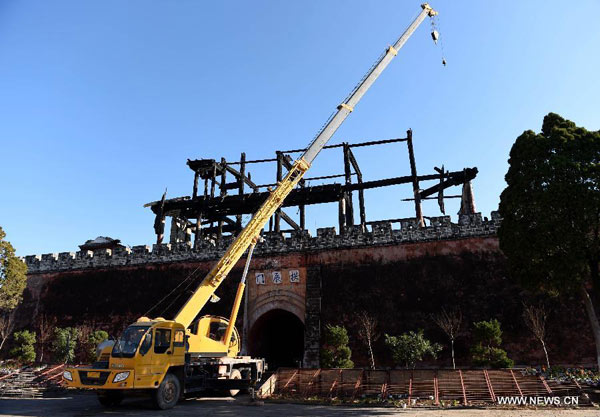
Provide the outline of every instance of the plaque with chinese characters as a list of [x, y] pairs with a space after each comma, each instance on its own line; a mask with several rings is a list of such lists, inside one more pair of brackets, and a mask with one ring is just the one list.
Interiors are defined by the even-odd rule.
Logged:
[[289, 279], [291, 283], [299, 283], [300, 281], [300, 274], [299, 270], [289, 270]]

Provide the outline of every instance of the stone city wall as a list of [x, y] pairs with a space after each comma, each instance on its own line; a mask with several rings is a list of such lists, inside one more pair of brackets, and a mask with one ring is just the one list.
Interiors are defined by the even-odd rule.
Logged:
[[[360, 226], [351, 226], [337, 233], [335, 227], [317, 229], [317, 237], [311, 237], [308, 231], [297, 232], [287, 239], [282, 233], [268, 232], [264, 234], [264, 241], [258, 244], [255, 250], [255, 255], [265, 255], [359, 247], [378, 245], [388, 245], [443, 240], [452, 240], [484, 236], [495, 235], [501, 219], [497, 212], [491, 212], [491, 219], [483, 219], [481, 213], [460, 216], [457, 224], [451, 223], [450, 216], [428, 217], [429, 226], [418, 229], [416, 219], [401, 219], [399, 229], [393, 228], [393, 223], [384, 221], [370, 225], [371, 230], [365, 230]], [[203, 241], [198, 248], [193, 248], [191, 243], [165, 244], [149, 246], [145, 245], [90, 251], [67, 252], [28, 256], [24, 258], [30, 275], [61, 271], [116, 267], [158, 263], [166, 263], [188, 261], [206, 261], [220, 258], [232, 241], [232, 237], [226, 237], [215, 243]]]

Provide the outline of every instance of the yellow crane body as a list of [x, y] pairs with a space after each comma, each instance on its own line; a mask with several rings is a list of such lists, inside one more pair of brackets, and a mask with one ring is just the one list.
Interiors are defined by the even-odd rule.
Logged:
[[[241, 345], [239, 334], [234, 326], [244, 292], [245, 280], [253, 250], [265, 225], [305, 174], [318, 154], [411, 35], [427, 16], [438, 14], [426, 3], [421, 5], [422, 11], [393, 45], [388, 47], [382, 56], [343, 102], [337, 106], [337, 110], [315, 137], [301, 157], [295, 161], [287, 174], [270, 193], [268, 197], [172, 320], [142, 317], [127, 328], [116, 342], [101, 347], [97, 361], [92, 367], [67, 367], [63, 375], [63, 381], [70, 387], [94, 389], [98, 391], [98, 398], [103, 405], [117, 405], [127, 392], [145, 390], [151, 394], [157, 408], [165, 409], [173, 407], [183, 395], [210, 389], [230, 390], [231, 394], [260, 380], [265, 369], [264, 360], [238, 355]], [[204, 316], [196, 319], [199, 313], [247, 250], [248, 254], [243, 275], [238, 288], [230, 317]]]

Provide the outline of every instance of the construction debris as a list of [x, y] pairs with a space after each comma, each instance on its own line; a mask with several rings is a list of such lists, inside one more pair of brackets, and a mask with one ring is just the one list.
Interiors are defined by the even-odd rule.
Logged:
[[51, 396], [64, 390], [61, 379], [64, 368], [63, 364], [59, 365], [52, 365], [36, 368], [26, 367], [12, 371], [0, 377], [0, 398], [39, 398], [45, 396]]

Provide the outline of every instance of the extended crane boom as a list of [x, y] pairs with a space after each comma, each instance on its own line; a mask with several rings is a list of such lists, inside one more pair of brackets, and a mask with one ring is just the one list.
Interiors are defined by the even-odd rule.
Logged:
[[315, 138], [301, 157], [295, 161], [289, 172], [271, 193], [253, 217], [232, 243], [223, 256], [205, 277], [195, 292], [175, 316], [173, 320], [188, 327], [247, 249], [253, 244], [269, 219], [281, 205], [283, 201], [298, 183], [309, 168], [312, 162], [347, 117], [351, 113], [358, 102], [396, 55], [398, 51], [427, 16], [433, 17], [437, 13], [426, 3], [421, 6], [422, 11], [395, 43], [393, 46], [389, 46], [386, 51], [352, 92], [344, 102], [337, 107], [337, 111], [328, 121]]

